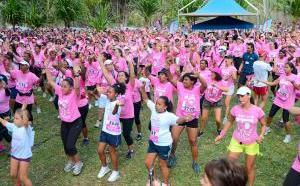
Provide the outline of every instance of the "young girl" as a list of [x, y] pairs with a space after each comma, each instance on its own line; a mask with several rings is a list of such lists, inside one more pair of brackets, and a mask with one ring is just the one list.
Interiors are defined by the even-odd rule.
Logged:
[[[251, 90], [247, 87], [241, 87], [236, 91], [238, 96], [240, 104], [236, 105], [231, 109], [229, 118], [227, 123], [220, 134], [216, 137], [215, 141], [218, 142], [223, 139], [225, 135], [229, 129], [232, 125], [235, 120], [236, 124], [236, 127], [233, 134], [229, 147], [228, 146], [229, 152], [228, 157], [233, 160], [237, 160], [241, 153], [245, 153], [246, 163], [246, 167], [249, 180], [249, 186], [253, 186], [255, 179], [255, 161], [256, 157], [259, 153], [259, 145], [263, 140], [265, 129], [266, 124], [264, 118], [264, 114], [263, 110], [259, 107], [254, 105], [250, 102], [251, 94]], [[260, 135], [257, 134], [257, 124], [259, 121], [262, 125]]]
[[12, 133], [11, 157], [10, 174], [14, 181], [15, 185], [21, 185], [22, 183], [26, 186], [31, 186], [32, 184], [31, 180], [28, 178], [29, 170], [29, 165], [31, 160], [32, 154], [31, 148], [34, 142], [34, 132], [31, 127], [29, 123], [29, 116], [30, 118], [29, 111], [25, 110], [26, 106], [25, 104], [21, 109], [16, 109], [14, 116], [14, 123], [11, 123], [1, 118], [0, 119], [1, 124], [6, 127], [8, 131]]
[[182, 124], [182, 123], [191, 121], [193, 119], [190, 115], [179, 118], [174, 114], [172, 112], [172, 104], [170, 100], [165, 96], [161, 96], [157, 99], [155, 104], [150, 100], [149, 100], [145, 91], [145, 87], [141, 87], [141, 91], [143, 99], [147, 105], [151, 112], [151, 130], [149, 142], [148, 150], [145, 162], [146, 167], [148, 171], [153, 167], [156, 157], [158, 156], [160, 168], [162, 173], [163, 179], [163, 185], [169, 185], [169, 170], [167, 164], [167, 160], [171, 149], [172, 141], [172, 136], [170, 130], [170, 126], [178, 124]]
[[103, 88], [99, 87], [97, 89], [99, 94], [102, 99], [106, 100], [104, 116], [103, 123], [102, 131], [101, 131], [99, 140], [98, 151], [99, 158], [102, 164], [102, 166], [99, 172], [97, 177], [100, 178], [104, 177], [110, 170], [107, 165], [106, 157], [104, 152], [108, 144], [109, 148], [109, 151], [112, 162], [113, 169], [112, 173], [108, 179], [109, 182], [113, 182], [120, 178], [120, 174], [118, 168], [118, 161], [117, 152], [116, 148], [121, 144], [121, 132], [120, 115], [122, 103], [118, 100], [116, 100], [117, 96], [125, 93], [126, 87], [124, 84], [115, 84], [107, 89], [107, 95], [103, 94], [106, 92]]

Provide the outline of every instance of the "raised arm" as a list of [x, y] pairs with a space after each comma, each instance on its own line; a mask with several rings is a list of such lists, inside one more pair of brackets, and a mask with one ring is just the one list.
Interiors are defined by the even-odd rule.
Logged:
[[80, 83], [81, 77], [80, 73], [81, 71], [79, 67], [75, 68], [74, 69], [74, 89], [77, 96], [80, 96]]
[[56, 83], [55, 83], [51, 74], [48, 68], [48, 61], [45, 61], [45, 67], [46, 65], [45, 71], [48, 82], [52, 88], [55, 88]]
[[127, 55], [126, 60], [128, 63], [129, 69], [129, 73], [130, 77], [129, 78], [129, 82], [134, 88], [135, 84], [135, 75], [133, 61], [130, 57], [129, 58]]
[[140, 89], [140, 90], [142, 97], [143, 101], [146, 103], [147, 103], [149, 99], [145, 90], [145, 82], [143, 82], [143, 84]]
[[113, 86], [114, 82], [111, 76], [110, 76], [108, 71], [105, 66], [102, 58], [100, 57], [99, 56], [98, 61], [100, 65], [100, 67], [104, 76], [111, 86], [112, 84]]
[[8, 122], [7, 120], [0, 118], [0, 123], [4, 126], [6, 126]]

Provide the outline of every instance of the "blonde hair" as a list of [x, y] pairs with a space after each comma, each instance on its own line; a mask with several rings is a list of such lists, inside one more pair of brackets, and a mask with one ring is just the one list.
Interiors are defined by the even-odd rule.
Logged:
[[16, 114], [18, 114], [24, 122], [25, 123], [23, 123], [25, 127], [28, 127], [29, 125], [29, 119], [30, 115], [28, 111], [29, 110], [24, 109], [24, 110], [20, 108], [16, 110], [15, 113]]

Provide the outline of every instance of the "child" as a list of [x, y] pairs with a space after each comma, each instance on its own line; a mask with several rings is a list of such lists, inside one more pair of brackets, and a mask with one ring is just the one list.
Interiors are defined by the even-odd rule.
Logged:
[[151, 132], [149, 142], [148, 151], [145, 162], [146, 167], [149, 172], [154, 165], [155, 160], [158, 155], [159, 163], [163, 178], [163, 185], [169, 185], [169, 170], [167, 164], [167, 160], [171, 151], [172, 141], [173, 143], [172, 136], [170, 130], [170, 126], [178, 124], [182, 124], [182, 123], [191, 121], [193, 119], [192, 116], [187, 116], [179, 118], [175, 114], [171, 113], [172, 107], [172, 102], [165, 96], [161, 96], [157, 99], [155, 104], [150, 100], [149, 100], [145, 91], [145, 87], [141, 87], [141, 92], [144, 100], [148, 107], [151, 111]]
[[113, 86], [109, 87], [107, 91], [107, 95], [104, 95], [105, 90], [103, 88], [97, 87], [98, 93], [101, 94], [100, 99], [106, 100], [105, 107], [104, 117], [102, 130], [100, 134], [98, 149], [98, 153], [102, 166], [99, 172], [97, 177], [100, 178], [104, 177], [110, 170], [107, 165], [105, 153], [105, 148], [109, 145], [109, 151], [112, 162], [113, 169], [112, 173], [108, 179], [109, 182], [113, 182], [120, 178], [120, 174], [118, 170], [118, 160], [116, 148], [121, 144], [121, 135], [122, 129], [121, 131], [120, 116], [121, 111], [120, 106], [124, 105], [118, 100], [116, 100], [116, 96], [125, 94], [126, 87], [125, 84], [114, 84]]
[[33, 146], [34, 138], [34, 132], [29, 124], [29, 116], [30, 118], [29, 111], [25, 110], [26, 106], [23, 105], [22, 109], [17, 109], [14, 115], [14, 123], [10, 123], [4, 119], [0, 118], [0, 122], [6, 127], [8, 131], [12, 133], [11, 157], [10, 174], [12, 177], [15, 185], [21, 185], [22, 182], [26, 186], [31, 186], [32, 184], [31, 180], [28, 177], [29, 169], [29, 165], [31, 160], [32, 154], [31, 147]]

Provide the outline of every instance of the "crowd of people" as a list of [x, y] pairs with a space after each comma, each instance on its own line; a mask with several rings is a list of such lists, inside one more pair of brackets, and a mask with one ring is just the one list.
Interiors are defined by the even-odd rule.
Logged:
[[[186, 130], [191, 153], [191, 168], [196, 174], [200, 173], [197, 139], [205, 138], [205, 127], [208, 120], [216, 122], [216, 143], [220, 143], [233, 125], [234, 129], [228, 149], [228, 159], [222, 159], [209, 162], [205, 167], [205, 175], [201, 181], [202, 185], [247, 185], [255, 185], [255, 160], [260, 151], [259, 147], [266, 135], [271, 132], [272, 119], [282, 108], [282, 120], [277, 123], [287, 131], [282, 142], [289, 144], [292, 140], [292, 120], [290, 114], [296, 115], [296, 122], [300, 123], [300, 113], [295, 104], [300, 97], [300, 26], [296, 25], [295, 30], [289, 31], [279, 29], [281, 25], [277, 25], [276, 31], [262, 32], [256, 30], [242, 31], [238, 30], [207, 32], [195, 32], [184, 34], [179, 32], [172, 34], [165, 30], [156, 31], [147, 29], [119, 29], [94, 32], [86, 30], [54, 29], [47, 29], [16, 31], [6, 29], [0, 30], [0, 118], [0, 151], [5, 149], [3, 139], [11, 144], [11, 168], [10, 173], [16, 184], [31, 185], [28, 168], [32, 155], [31, 149], [34, 139], [34, 119], [31, 111], [35, 108], [38, 114], [43, 114], [35, 95], [37, 91], [41, 91], [43, 99], [49, 98], [57, 110], [61, 125], [60, 134], [67, 162], [63, 170], [79, 176], [84, 165], [76, 148], [76, 142], [82, 132], [83, 138], [81, 145], [89, 145], [89, 135], [86, 121], [89, 110], [95, 106], [98, 111], [94, 127], [101, 128], [99, 136], [98, 153], [102, 165], [97, 176], [100, 180], [111, 171], [108, 182], [113, 182], [121, 178], [118, 165], [118, 150], [123, 136], [128, 149], [126, 158], [131, 159], [135, 153], [134, 140], [139, 141], [144, 138], [149, 140], [145, 164], [150, 176], [147, 185], [159, 184], [155, 177], [155, 163], [157, 159], [161, 172], [163, 185], [169, 185], [169, 169], [175, 166], [177, 158], [176, 150], [183, 130]], [[296, 159], [285, 181], [286, 185], [300, 184], [300, 157]], [[140, 117], [143, 101], [152, 113], [148, 122], [141, 122]], [[235, 163], [241, 153], [245, 153], [245, 168]], [[150, 131], [150, 138], [142, 133], [142, 125], [147, 125]], [[110, 170], [105, 152], [109, 152], [112, 165]], [[232, 106], [233, 95], [237, 95], [238, 103]], [[271, 100], [271, 110], [266, 109], [267, 100]], [[133, 138], [132, 131], [135, 125], [138, 133]], [[214, 112], [214, 117], [209, 117], [210, 110]]]

